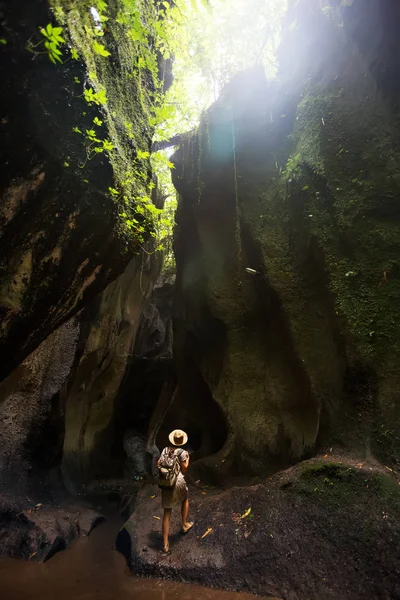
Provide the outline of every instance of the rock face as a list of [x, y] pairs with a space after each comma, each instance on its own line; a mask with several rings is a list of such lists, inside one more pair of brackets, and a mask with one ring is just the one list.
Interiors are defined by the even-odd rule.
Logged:
[[66, 496], [59, 473], [64, 433], [63, 405], [60, 393], [70, 374], [74, 359], [79, 335], [79, 322], [73, 318], [52, 334], [7, 378], [0, 385], [0, 445], [1, 449], [0, 472], [0, 554], [20, 558], [43, 561], [49, 558], [56, 552], [65, 548], [76, 536], [89, 534], [93, 526], [101, 518], [100, 514]]
[[[0, 378], [4, 378], [53, 331], [121, 274], [140, 244], [134, 235], [125, 235], [118, 205], [110, 193], [136, 160], [136, 151], [131, 142], [132, 132], [115, 125], [115, 119], [133, 123], [136, 143], [143, 151], [150, 149], [151, 129], [148, 122], [151, 104], [149, 95], [155, 87], [150, 75], [140, 90], [141, 108], [137, 106], [137, 82], [122, 75], [115, 76], [117, 63], [104, 63], [104, 58], [87, 54], [92, 46], [81, 39], [74, 29], [82, 31], [91, 13], [82, 6], [82, 15], [77, 8], [63, 12], [62, 2], [58, 3], [58, 15], [63, 15], [63, 35], [81, 57], [79, 61], [68, 59], [69, 49], [62, 45], [64, 65], [54, 66], [43, 51], [44, 38], [38, 30], [55, 21], [46, 1], [22, 1], [17, 5], [1, 1], [0, 10], [6, 44], [2, 45], [0, 75], [5, 84], [2, 93], [1, 148], [0, 207], [0, 243], [2, 249], [0, 263]], [[93, 130], [95, 117], [101, 124], [96, 135], [114, 148], [112, 161], [105, 150], [90, 156], [90, 142], [83, 132]], [[108, 96], [110, 102], [85, 102], [84, 90], [92, 89], [87, 81], [86, 67]], [[144, 178], [132, 183], [130, 194], [144, 194], [151, 172], [146, 160]], [[124, 104], [123, 114], [115, 109], [113, 91]], [[135, 45], [125, 41], [125, 51], [134, 55]], [[130, 216], [134, 208], [124, 207]], [[29, 39], [34, 48], [29, 51]], [[112, 80], [106, 77], [112, 71]], [[108, 36], [112, 38], [112, 26]]]
[[[164, 425], [165, 416], [174, 397], [176, 382], [172, 353], [173, 333], [172, 329], [171, 308], [175, 279], [174, 273], [162, 272], [156, 282], [142, 312], [129, 366], [119, 395], [117, 412], [119, 416], [116, 424], [117, 436], [121, 437], [128, 424], [135, 429], [130, 432], [130, 440], [135, 439], [145, 441], [146, 450], [133, 459], [132, 452], [128, 456], [128, 470], [133, 477], [143, 475], [144, 467], [149, 475], [153, 467], [149, 463], [158, 460], [160, 443], [156, 444], [160, 430]], [[140, 462], [132, 470], [133, 464], [136, 460]]]
[[[306, 456], [320, 443], [338, 441], [367, 454], [372, 451], [386, 460], [399, 460], [399, 411], [397, 395], [400, 357], [398, 312], [400, 288], [398, 252], [400, 246], [398, 165], [400, 160], [398, 135], [397, 88], [391, 87], [379, 68], [395, 41], [385, 28], [397, 9], [387, 2], [370, 1], [364, 13], [364, 3], [355, 0], [350, 7], [326, 6], [322, 11], [319, 2], [296, 2], [289, 11], [280, 54], [280, 71], [276, 81], [268, 82], [259, 68], [238, 75], [225, 89], [220, 99], [204, 114], [198, 131], [186, 140], [174, 156], [174, 182], [180, 194], [175, 245], [177, 263], [176, 322], [175, 350], [178, 367], [178, 384], [183, 394], [190, 394], [187, 370], [195, 371], [206, 396], [219, 405], [230, 431], [221, 451], [206, 463], [208, 470], [218, 464], [218, 472], [263, 473]], [[382, 33], [373, 48], [365, 48], [365, 33], [377, 30]]]
[[[0, 491], [6, 493], [8, 489], [15, 500], [27, 493], [35, 493], [32, 489], [32, 479], [44, 477], [48, 470], [57, 466], [61, 457], [64, 428], [63, 411], [60, 400], [60, 393], [70, 374], [74, 359], [79, 335], [79, 322], [72, 320], [61, 327], [48, 338], [4, 381], [0, 385], [0, 418], [1, 422], [0, 435], [0, 445], [2, 449], [0, 464]], [[43, 479], [37, 486], [37, 492], [44, 483]]]
[[76, 496], [100, 491], [123, 494], [136, 476], [147, 477], [151, 472], [152, 456], [147, 451], [147, 435], [142, 438], [132, 437], [130, 429], [143, 423], [135, 409], [137, 392], [141, 387], [125, 387], [124, 396], [120, 397], [121, 386], [129, 370], [142, 313], [160, 269], [160, 260], [155, 255], [141, 264], [140, 259], [131, 261], [123, 275], [110, 285], [90, 307], [55, 331], [7, 378], [0, 384], [0, 445], [2, 452], [0, 463], [0, 553], [37, 560], [45, 560], [57, 551], [64, 549], [76, 536], [88, 534], [101, 515], [75, 500], [65, 490]]
[[1, 515], [0, 522], [1, 526], [0, 539], [0, 554], [10, 556], [14, 558], [20, 558], [43, 562], [49, 559], [57, 552], [64, 550], [76, 537], [89, 535], [95, 525], [104, 519], [98, 512], [78, 504], [72, 505], [46, 506], [39, 503], [35, 506], [28, 504], [29, 508], [17, 513], [0, 504]]
[[154, 517], [161, 513], [159, 494], [156, 488], [146, 485], [138, 496], [136, 509], [118, 536], [117, 548], [125, 554], [134, 572], [149, 576], [170, 578], [230, 589], [280, 597], [290, 600], [343, 600], [362, 600], [366, 598], [398, 598], [400, 591], [400, 580], [398, 570], [400, 529], [397, 520], [400, 501], [397, 477], [393, 478], [384, 469], [373, 464], [355, 465], [331, 456], [327, 459], [308, 461], [273, 476], [264, 483], [245, 487], [234, 487], [222, 492], [206, 486], [202, 491], [190, 489], [191, 499], [190, 515], [196, 525], [188, 535], [181, 535], [179, 510], [173, 512], [170, 542], [171, 556], [161, 556], [161, 525]]
[[[118, 393], [132, 355], [141, 313], [160, 271], [160, 257], [153, 254], [154, 246], [148, 239], [152, 224], [137, 208], [139, 200], [151, 192], [156, 206], [162, 205], [153, 186], [149, 155], [158, 64], [165, 88], [170, 77], [152, 44], [152, 71], [142, 70], [142, 78], [131, 76], [141, 44], [114, 20], [108, 24], [101, 42], [112, 51], [105, 57], [93, 51], [96, 34], [91, 13], [86, 4], [58, 1], [24, 1], [15, 5], [0, 1], [0, 16], [3, 28], [0, 73], [3, 79], [1, 124], [0, 227], [0, 552], [42, 560], [81, 533], [88, 533], [99, 515], [78, 504], [64, 490], [75, 493], [95, 478], [122, 477], [126, 454], [123, 447], [123, 434], [132, 424], [127, 421], [119, 437], [116, 431]], [[41, 30], [49, 25], [62, 27], [61, 63], [51, 63]], [[158, 18], [154, 3], [141, 2], [142, 19]], [[106, 5], [115, 15], [124, 3], [114, 0]]]
[[[123, 275], [108, 287], [98, 300], [98, 305], [92, 308], [93, 312], [92, 319], [87, 315], [87, 336], [71, 377], [71, 384], [66, 393], [65, 412], [65, 434], [63, 448], [62, 469], [64, 480], [72, 490], [97, 477], [104, 478], [117, 474], [122, 475], [120, 456], [124, 457], [123, 438], [124, 432], [135, 424], [128, 412], [121, 411], [118, 395], [131, 361], [137, 332], [142, 311], [156, 279], [161, 264], [157, 258], [152, 257], [141, 265], [138, 259], [132, 261]], [[117, 431], [117, 422], [120, 414], [124, 429]], [[130, 396], [131, 405], [135, 403], [135, 398]]]
[[[82, 104], [84, 64], [72, 61], [55, 69], [45, 57], [25, 55], [26, 40], [52, 17], [45, 2], [23, 2], [24, 20], [12, 4], [0, 3], [8, 38], [0, 72], [5, 82], [2, 153], [7, 167], [1, 174], [0, 236], [3, 250], [0, 261], [1, 368], [0, 377], [0, 552], [42, 561], [93, 526], [100, 516], [69, 496], [84, 491], [138, 492], [140, 478], [148, 477], [171, 428], [185, 428], [191, 440], [191, 479], [208, 484], [192, 495], [196, 529], [175, 544], [173, 557], [159, 560], [159, 501], [146, 484], [117, 543], [137, 572], [297, 599], [398, 598], [399, 478], [372, 457], [394, 466], [400, 459], [399, 366], [400, 227], [399, 222], [399, 87], [391, 82], [399, 67], [396, 63], [398, 9], [390, 0], [292, 1], [285, 26], [278, 79], [269, 83], [259, 67], [238, 75], [203, 117], [198, 131], [187, 135], [174, 157], [174, 181], [180, 195], [175, 243], [177, 278], [160, 277], [160, 262], [141, 248], [143, 239], [127, 237], [126, 222], [137, 210], [124, 197], [139, 198], [152, 177], [146, 149], [150, 149], [151, 79], [139, 91], [132, 76], [132, 46], [111, 23], [102, 39], [110, 49], [129, 50], [127, 62], [94, 56], [81, 34], [93, 25], [83, 3], [56, 2], [68, 40], [100, 83], [92, 93], [107, 92], [107, 102]], [[86, 130], [96, 119], [106, 121], [104, 137], [116, 152], [86, 161], [88, 149], [73, 129]], [[275, 473], [324, 447], [321, 459]], [[122, 186], [131, 164], [141, 171], [136, 181]], [[222, 484], [227, 488], [219, 494], [209, 484]], [[112, 1], [116, 13], [121, 0]]]

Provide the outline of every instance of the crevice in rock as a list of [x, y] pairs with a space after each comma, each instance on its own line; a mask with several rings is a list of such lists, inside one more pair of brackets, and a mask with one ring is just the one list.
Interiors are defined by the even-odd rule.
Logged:
[[[282, 410], [289, 410], [293, 421], [293, 426], [300, 432], [315, 431], [314, 438], [318, 430], [320, 407], [312, 389], [309, 378], [302, 362], [295, 349], [289, 325], [279, 296], [269, 281], [268, 276], [268, 265], [264, 264], [261, 248], [259, 243], [255, 241], [246, 222], [241, 220], [241, 232], [242, 248], [248, 265], [258, 272], [254, 275], [249, 275], [247, 284], [250, 289], [247, 322], [248, 329], [258, 331], [258, 335], [263, 352], [265, 363], [274, 364], [285, 373], [285, 380], [286, 391], [282, 388], [282, 392], [286, 397], [287, 406]], [[290, 439], [286, 433], [282, 423], [277, 438], [277, 445], [274, 453], [278, 462], [277, 468], [292, 461], [293, 457]], [[312, 448], [306, 444], [304, 450], [308, 453]], [[269, 405], [269, 410], [274, 411], [273, 405]], [[268, 403], [268, 391], [264, 390], [267, 396]]]
[[189, 449], [192, 454], [192, 462], [216, 453], [223, 447], [227, 437], [227, 424], [223, 411], [215, 401], [210, 390], [193, 358], [193, 347], [196, 343], [191, 335], [187, 335], [185, 343], [183, 370], [179, 373], [179, 383], [174, 398], [169, 407], [157, 436], [157, 447], [162, 448], [168, 444], [168, 433], [175, 428], [180, 428], [186, 431], [189, 437]]

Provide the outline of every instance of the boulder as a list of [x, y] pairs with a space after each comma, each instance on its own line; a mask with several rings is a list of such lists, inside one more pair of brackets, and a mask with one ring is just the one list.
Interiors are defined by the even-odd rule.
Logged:
[[0, 554], [16, 558], [41, 562], [48, 560], [57, 552], [65, 549], [76, 537], [89, 535], [92, 530], [104, 517], [96, 511], [84, 506], [77, 504], [55, 507], [38, 503], [16, 513], [0, 496]]
[[194, 528], [184, 536], [180, 531], [180, 508], [173, 509], [170, 542], [171, 556], [163, 556], [160, 551], [162, 546], [160, 496], [155, 486], [145, 486], [139, 494], [135, 510], [118, 535], [117, 548], [124, 553], [134, 573], [147, 576], [169, 578], [227, 589], [281, 597], [287, 600], [343, 600], [362, 600], [366, 598], [397, 598], [400, 592], [400, 576], [398, 571], [400, 531], [397, 516], [400, 505], [399, 479], [375, 463], [356, 463], [338, 455], [325, 458], [321, 457], [299, 464], [260, 483], [243, 487], [232, 487], [223, 491], [209, 486], [190, 486], [190, 517], [194, 522]]

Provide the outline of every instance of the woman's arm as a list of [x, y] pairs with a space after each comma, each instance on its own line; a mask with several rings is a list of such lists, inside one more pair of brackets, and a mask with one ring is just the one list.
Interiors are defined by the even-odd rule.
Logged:
[[188, 468], [189, 464], [189, 460], [190, 460], [188, 452], [187, 454], [186, 452], [187, 456], [186, 460], [181, 460], [180, 465], [181, 470], [182, 474], [185, 474]]

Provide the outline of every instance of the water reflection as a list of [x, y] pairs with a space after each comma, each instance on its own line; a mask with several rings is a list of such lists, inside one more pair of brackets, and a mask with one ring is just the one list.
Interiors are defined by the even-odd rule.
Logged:
[[11, 559], [0, 559], [0, 597], [9, 600], [153, 600], [251, 600], [256, 597], [245, 594], [238, 594], [205, 588], [199, 586], [182, 584], [157, 580], [149, 580], [132, 577], [127, 568], [124, 557], [112, 549], [118, 527], [109, 522], [97, 527], [90, 537], [77, 539], [69, 550], [57, 554], [49, 561], [43, 564], [33, 563]]

